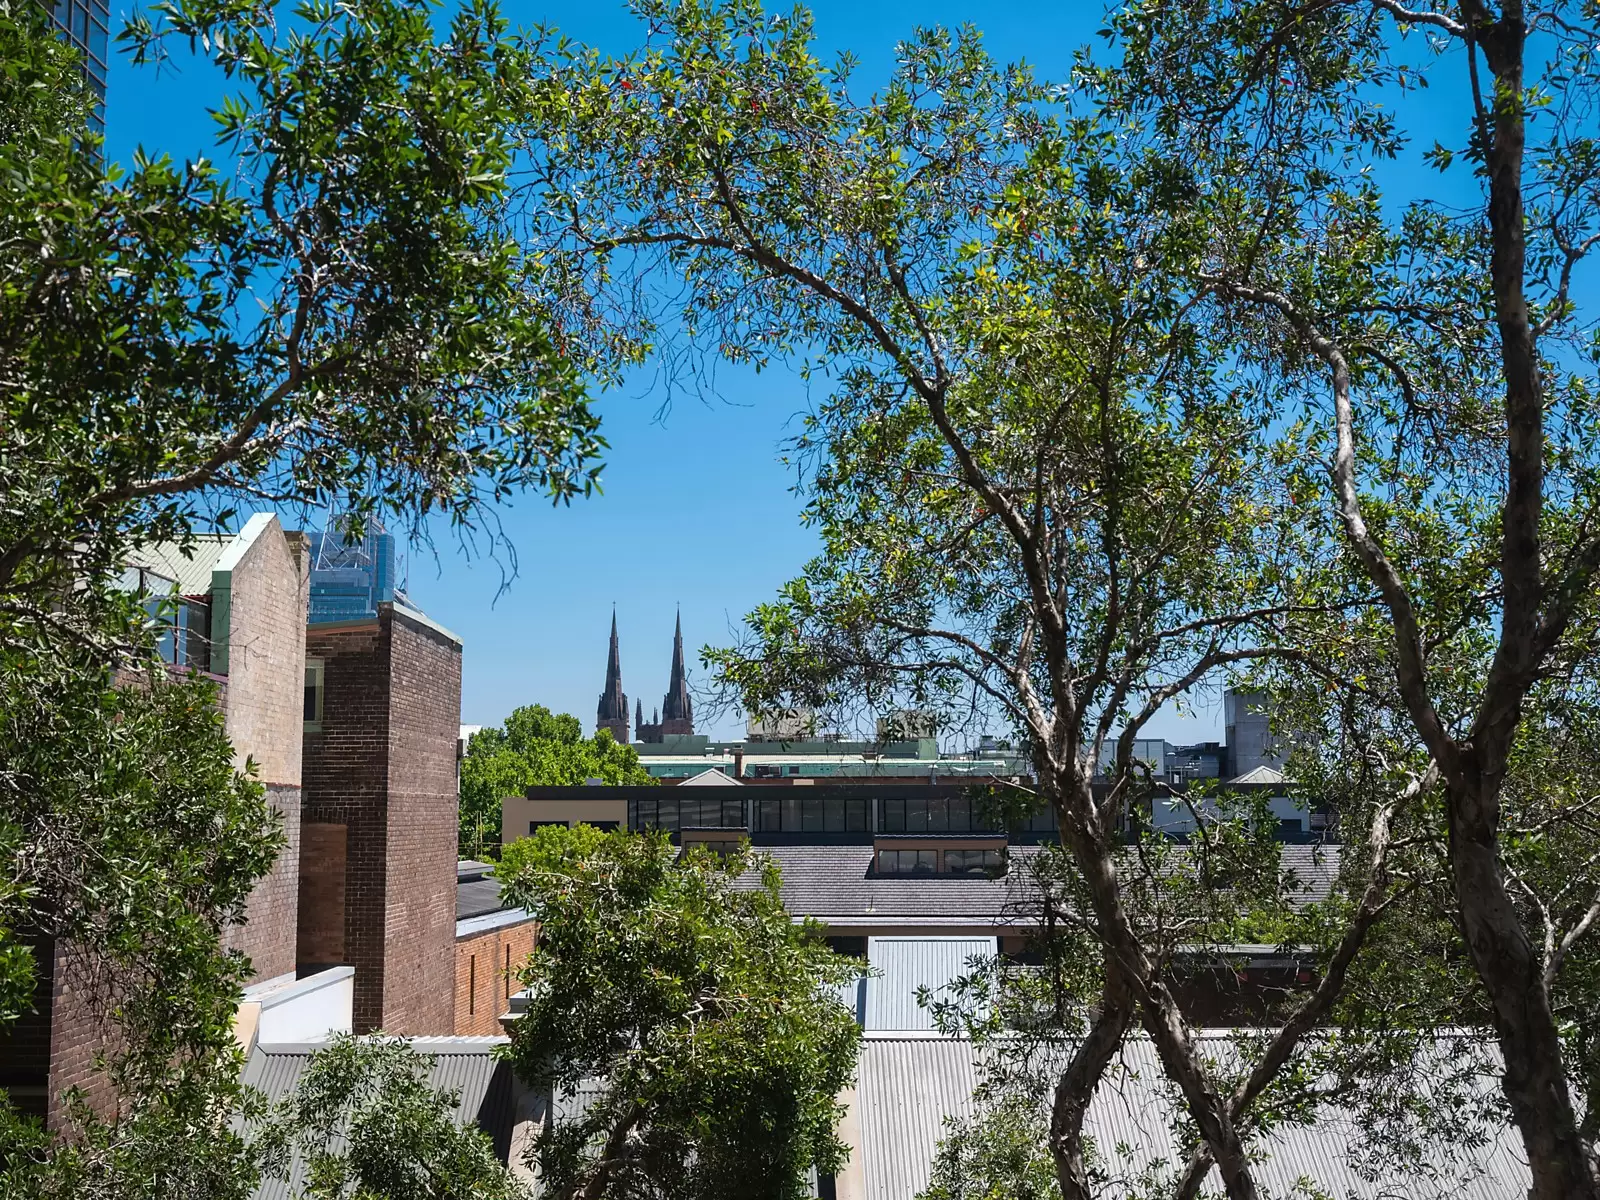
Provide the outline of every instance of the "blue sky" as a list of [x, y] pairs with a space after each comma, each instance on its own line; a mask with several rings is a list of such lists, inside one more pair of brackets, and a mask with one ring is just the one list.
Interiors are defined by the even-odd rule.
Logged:
[[[720, 403], [680, 397], [662, 414], [663, 394], [648, 376], [597, 401], [611, 447], [601, 496], [558, 510], [530, 496], [502, 513], [519, 560], [519, 575], [503, 595], [496, 563], [468, 560], [449, 543], [410, 553], [410, 595], [426, 612], [464, 637], [463, 722], [496, 723], [519, 704], [542, 703], [591, 723], [602, 682], [612, 604], [616, 605], [622, 642], [625, 689], [651, 710], [666, 689], [674, 614], [680, 605], [692, 669], [700, 645], [726, 641], [743, 614], [796, 574], [817, 546], [813, 534], [799, 526], [792, 474], [778, 462], [779, 447], [808, 403], [798, 376], [770, 370], [759, 377], [722, 368]], [[848, 48], [861, 59], [856, 84], [867, 88], [888, 73], [895, 41], [918, 24], [978, 23], [992, 52], [1006, 62], [1026, 58], [1047, 78], [1064, 75], [1074, 48], [1093, 42], [1103, 8], [1097, 3], [1004, 3], [819, 0], [813, 7], [821, 55]], [[215, 74], [189, 61], [176, 73], [133, 68], [123, 59], [113, 63], [108, 87], [107, 154], [125, 163], [137, 146], [183, 158], [211, 151], [211, 125], [204, 110], [221, 96]], [[506, 0], [505, 12], [517, 25], [552, 24], [609, 52], [624, 53], [639, 43], [643, 29], [613, 0]], [[1192, 719], [1164, 713], [1151, 734], [1181, 741], [1220, 736], [1221, 712], [1216, 707]], [[701, 729], [730, 736], [743, 727], [729, 715]]]

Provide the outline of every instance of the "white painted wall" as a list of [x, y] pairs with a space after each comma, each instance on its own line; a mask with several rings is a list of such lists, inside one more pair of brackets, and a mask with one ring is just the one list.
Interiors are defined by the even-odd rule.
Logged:
[[256, 1040], [263, 1044], [321, 1041], [337, 1032], [352, 1032], [354, 967], [335, 966], [303, 979], [271, 983], [246, 992], [244, 1001], [260, 1003], [260, 1012]]

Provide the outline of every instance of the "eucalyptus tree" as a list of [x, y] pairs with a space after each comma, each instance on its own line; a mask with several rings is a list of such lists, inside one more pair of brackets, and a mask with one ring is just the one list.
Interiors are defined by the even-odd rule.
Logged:
[[[1285, 1069], [1308, 1028], [1328, 1010], [1384, 901], [1390, 818], [1429, 784], [1423, 770], [1390, 772], [1390, 793], [1352, 820], [1363, 876], [1325, 941], [1331, 956], [1322, 982], [1268, 1041], [1235, 1091], [1202, 1059], [1169, 979], [1173, 946], [1195, 928], [1148, 909], [1124, 853], [1126, 823], [1158, 789], [1135, 759], [1134, 741], [1159, 709], [1224, 671], [1305, 642], [1294, 626], [1306, 616], [1367, 604], [1369, 587], [1301, 595], [1302, 556], [1324, 545], [1283, 482], [1292, 457], [1216, 331], [1164, 265], [1199, 255], [1207, 229], [1184, 171], [1132, 147], [1025, 69], [997, 67], [972, 31], [921, 30], [899, 48], [895, 74], [872, 101], [852, 98], [848, 57], [829, 69], [811, 56], [809, 16], [770, 17], [748, 0], [710, 4], [637, 4], [652, 37], [636, 57], [613, 61], [566, 41], [550, 45], [529, 123], [545, 132], [527, 235], [550, 254], [550, 283], [566, 334], [618, 366], [660, 351], [670, 366], [700, 371], [704, 353], [760, 368], [782, 360], [829, 389], [797, 440], [808, 505], [825, 552], [774, 601], [751, 614], [746, 644], [709, 657], [751, 711], [864, 702], [974, 712], [1017, 729], [1028, 748], [1039, 797], [1055, 811], [1082, 902], [1073, 912], [1095, 946], [1094, 1018], [1054, 1081], [1049, 1145], [1061, 1189], [1073, 1198], [1090, 1194], [1082, 1134], [1087, 1103], [1127, 1032], [1142, 1024], [1183, 1096], [1193, 1133], [1234, 1197], [1257, 1195], [1241, 1128], [1262, 1088]], [[1289, 897], [1273, 856], [1248, 890], [1281, 906]], [[1311, 670], [1317, 656], [1289, 650]]]
[[[1115, 23], [1123, 60], [1101, 78], [1115, 104], [1195, 168], [1195, 185], [1217, 196], [1209, 247], [1188, 269], [1239, 327], [1241, 350], [1320, 431], [1323, 461], [1305, 479], [1334, 514], [1347, 569], [1381, 596], [1393, 691], [1418, 749], [1434, 762], [1446, 800], [1442, 814], [1453, 911], [1483, 987], [1505, 1060], [1503, 1091], [1526, 1144], [1537, 1197], [1596, 1196], [1598, 1111], [1582, 1064], [1595, 1011], [1577, 962], [1600, 917], [1600, 889], [1590, 860], [1559, 881], [1530, 865], [1586, 814], [1556, 772], [1549, 787], [1563, 802], [1530, 804], [1541, 785], [1507, 787], [1529, 746], [1572, 743], [1563, 726], [1591, 702], [1600, 555], [1592, 253], [1600, 241], [1596, 110], [1600, 21], [1593, 4], [1339, 2], [1130, 6]], [[1441, 182], [1420, 187], [1389, 163], [1437, 169]]]

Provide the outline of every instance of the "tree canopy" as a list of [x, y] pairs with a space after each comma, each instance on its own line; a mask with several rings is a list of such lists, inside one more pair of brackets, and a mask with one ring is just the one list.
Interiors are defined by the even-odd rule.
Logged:
[[540, 1133], [532, 1152], [547, 1194], [562, 1200], [634, 1197], [692, 1200], [756, 1196], [793, 1200], [809, 1196], [809, 1171], [826, 1175], [842, 1167], [847, 1151], [837, 1137], [838, 1095], [853, 1079], [860, 1030], [837, 990], [860, 976], [858, 965], [830, 951], [815, 923], [794, 923], [780, 901], [777, 868], [757, 855], [674, 847], [663, 834], [546, 826], [507, 847], [498, 872], [506, 897], [527, 907], [540, 921], [540, 939], [518, 978], [527, 987], [528, 1006], [512, 1027], [512, 1056], [523, 1078], [569, 1089], [594, 1089], [571, 1116]]
[[533, 786], [579, 786], [594, 778], [608, 785], [649, 785], [656, 781], [641, 767], [636, 750], [616, 743], [608, 730], [601, 730], [585, 739], [580, 721], [567, 713], [558, 715], [541, 705], [517, 707], [501, 726], [481, 729], [471, 737], [461, 768], [460, 811], [462, 853], [479, 854], [500, 839], [502, 801]]

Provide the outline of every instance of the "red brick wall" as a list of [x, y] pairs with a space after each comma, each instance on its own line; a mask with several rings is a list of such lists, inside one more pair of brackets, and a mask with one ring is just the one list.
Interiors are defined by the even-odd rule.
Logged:
[[[454, 1033], [458, 1036], [481, 1036], [503, 1034], [498, 1018], [507, 1011], [510, 995], [522, 989], [514, 975], [532, 952], [538, 926], [530, 919], [520, 924], [486, 931], [477, 935], [458, 939], [455, 944], [455, 1010]], [[506, 969], [508, 950], [512, 973], [508, 981]]]
[[307, 965], [328, 966], [345, 964], [345, 920], [347, 849], [347, 825], [322, 822], [305, 822], [301, 824], [300, 895], [297, 942], [299, 960]]
[[456, 760], [461, 708], [461, 645], [440, 632], [388, 610], [382, 616], [389, 621], [391, 681], [389, 758], [387, 956], [383, 998], [384, 1026], [390, 1032], [415, 1035], [446, 1034], [453, 1030], [452, 980], [456, 905], [456, 867], [459, 823]]
[[[345, 962], [355, 967], [354, 1027], [358, 1033], [378, 1028], [408, 1036], [451, 1033], [457, 815], [455, 755], [460, 713], [461, 646], [447, 635], [384, 606], [376, 619], [356, 625], [309, 628], [307, 654], [324, 662], [324, 700], [321, 730], [304, 733], [303, 818], [305, 824], [328, 823], [346, 826], [343, 914]], [[312, 912], [302, 917], [302, 929], [318, 929], [327, 918]], [[301, 885], [301, 905], [317, 904], [316, 889]], [[306, 942], [299, 947], [300, 962], [327, 961], [308, 957], [315, 946]]]

